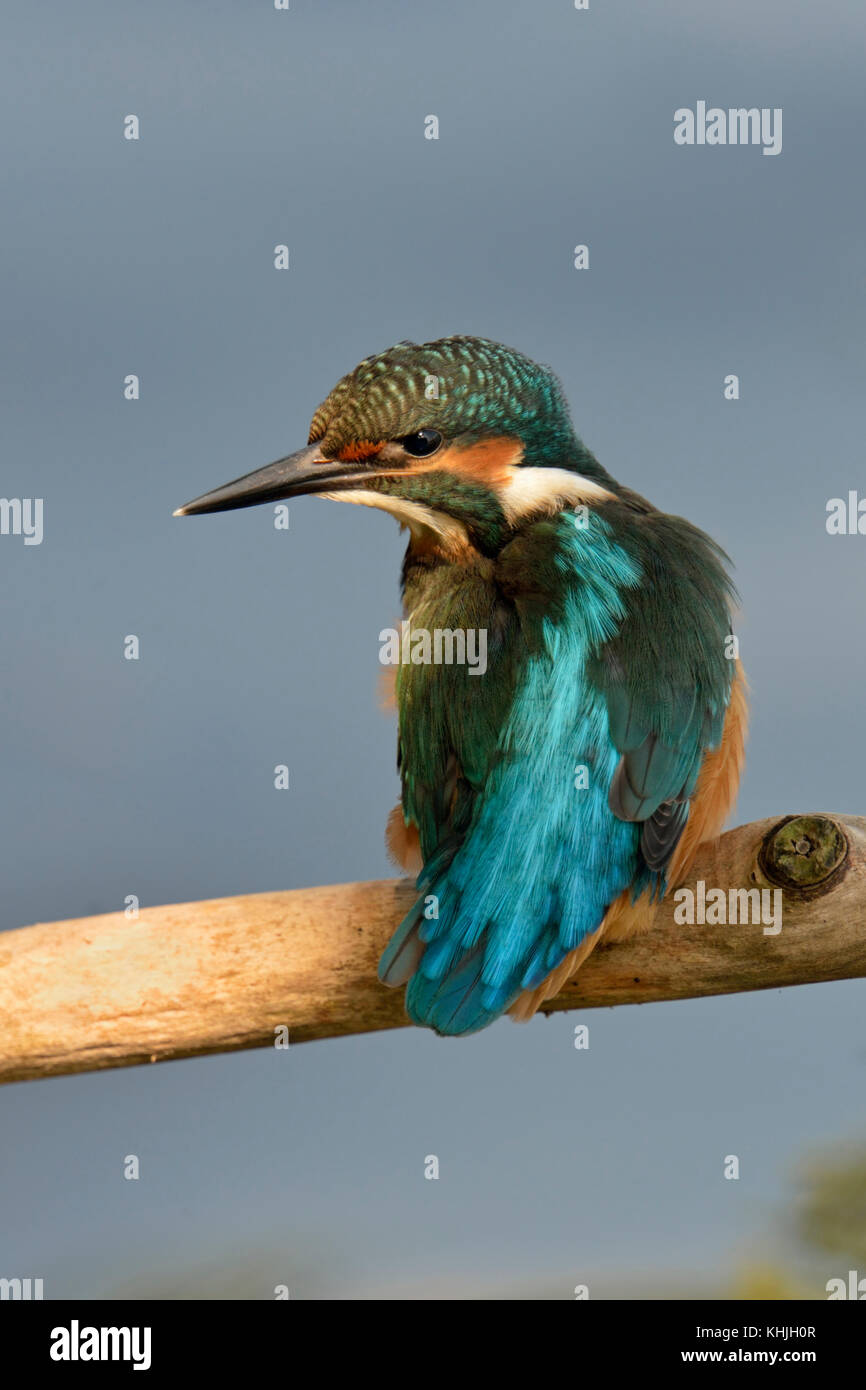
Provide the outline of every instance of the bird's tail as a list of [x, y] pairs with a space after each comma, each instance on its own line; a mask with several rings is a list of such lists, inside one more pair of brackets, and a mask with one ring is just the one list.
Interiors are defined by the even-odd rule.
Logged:
[[422, 895], [400, 924], [381, 957], [378, 972], [381, 983], [395, 988], [406, 985], [406, 1012], [416, 1025], [429, 1027], [442, 1036], [462, 1036], [482, 1030], [504, 1013], [512, 1001], [514, 991], [496, 992], [483, 982], [484, 947], [483, 940], [461, 957], [457, 964], [443, 974], [429, 975], [424, 972], [423, 959], [427, 946], [421, 935], [425, 919], [426, 898]]

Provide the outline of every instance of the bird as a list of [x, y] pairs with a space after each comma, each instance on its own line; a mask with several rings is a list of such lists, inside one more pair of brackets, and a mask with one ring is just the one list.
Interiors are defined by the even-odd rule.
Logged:
[[384, 985], [404, 989], [409, 1020], [444, 1037], [475, 1034], [506, 1014], [524, 1022], [553, 999], [601, 942], [623, 941], [650, 929], [655, 903], [688, 874], [701, 844], [718, 836], [738, 794], [747, 725], [747, 688], [731, 626], [738, 601], [727, 555], [708, 535], [683, 518], [665, 513], [608, 473], [575, 431], [562, 386], [552, 370], [486, 337], [456, 335], [421, 344], [405, 341], [366, 358], [339, 381], [313, 415], [306, 447], [189, 502], [174, 515], [210, 513], [309, 495], [381, 509], [395, 517], [409, 535], [400, 578], [404, 610], [413, 632], [485, 633], [485, 671], [456, 660], [403, 659], [394, 668], [401, 798], [388, 823], [387, 840], [394, 859], [415, 878], [416, 899], [384, 950], [377, 975]]

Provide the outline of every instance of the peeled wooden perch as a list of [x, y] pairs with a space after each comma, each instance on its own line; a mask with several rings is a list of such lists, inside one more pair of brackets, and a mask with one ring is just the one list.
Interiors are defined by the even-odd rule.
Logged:
[[[416, 895], [407, 881], [389, 880], [252, 895], [144, 909], [135, 920], [118, 913], [17, 929], [0, 935], [0, 1081], [23, 1080], [274, 1044], [275, 1029], [286, 1028], [291, 1043], [399, 1027], [406, 1024], [402, 996], [379, 985], [375, 972], [381, 949]], [[548, 1007], [555, 1010], [642, 1003], [863, 976], [866, 972], [866, 817], [789, 816], [743, 825], [702, 850], [687, 886], [783, 889], [783, 925], [778, 934], [765, 934], [762, 925], [676, 925], [674, 892], [656, 907], [653, 931], [634, 941], [598, 947], [574, 981]]]

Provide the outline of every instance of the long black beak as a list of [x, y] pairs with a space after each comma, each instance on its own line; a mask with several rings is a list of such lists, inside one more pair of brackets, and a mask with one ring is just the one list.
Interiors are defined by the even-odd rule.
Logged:
[[201, 496], [175, 511], [175, 517], [237, 509], [313, 493], [326, 492], [356, 485], [359, 474], [371, 473], [369, 465], [325, 458], [315, 443]]

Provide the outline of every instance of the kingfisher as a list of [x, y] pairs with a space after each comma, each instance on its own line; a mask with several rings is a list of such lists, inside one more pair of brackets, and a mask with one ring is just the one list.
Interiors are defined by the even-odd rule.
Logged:
[[682, 518], [664, 513], [608, 473], [576, 434], [561, 385], [552, 371], [499, 342], [460, 334], [419, 345], [406, 341], [366, 359], [340, 380], [314, 414], [306, 447], [187, 503], [175, 515], [211, 513], [311, 494], [390, 512], [409, 534], [400, 588], [411, 632], [486, 633], [486, 667], [448, 659], [460, 645], [417, 661], [417, 647], [395, 667], [400, 800], [385, 833], [394, 860], [416, 876], [417, 899], [386, 947], [378, 968], [382, 984], [403, 988], [409, 1020], [447, 1037], [477, 1033], [505, 1013], [526, 1020], [561, 990], [600, 941], [624, 940], [650, 928], [654, 903], [687, 874], [701, 844], [717, 836], [734, 803], [743, 762], [747, 714], [746, 688], [731, 631], [735, 596], [726, 555], [710, 537]]

